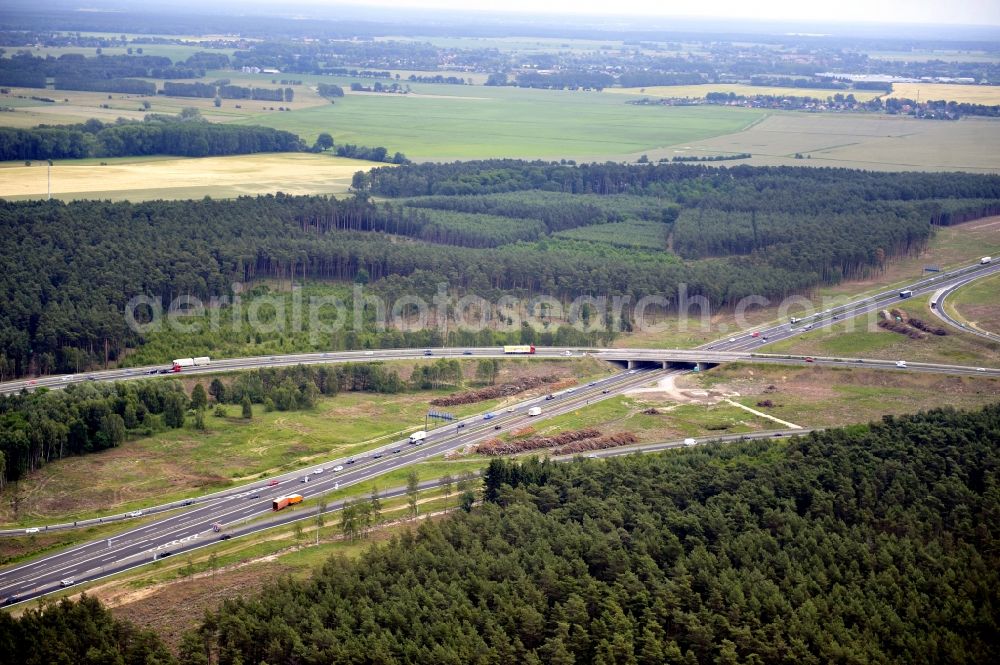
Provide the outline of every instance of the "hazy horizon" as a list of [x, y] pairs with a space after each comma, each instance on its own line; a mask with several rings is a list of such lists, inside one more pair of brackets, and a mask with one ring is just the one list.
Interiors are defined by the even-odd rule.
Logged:
[[808, 32], [847, 26], [876, 27], [912, 27], [925, 30], [937, 27], [991, 29], [1000, 27], [1000, 3], [996, 0], [959, 0], [946, 4], [929, 0], [884, 0], [874, 3], [867, 0], [842, 0], [837, 3], [802, 3], [795, 0], [763, 0], [752, 4], [736, 0], [711, 0], [701, 3], [662, 2], [657, 0], [622, 0], [609, 9], [609, 4], [600, 0], [551, 0], [541, 3], [530, 0], [481, 0], [471, 7], [462, 0], [343, 0], [331, 3], [326, 0], [293, 0], [276, 4], [267, 0], [219, 0], [200, 2], [195, 0], [151, 1], [139, 6], [125, 0], [92, 0], [82, 3], [77, 0], [9, 0], [1, 11], [38, 11], [156, 13], [192, 12], [196, 14], [244, 16], [258, 15], [297, 18], [387, 21], [425, 20], [437, 24], [445, 22], [523, 22], [537, 25], [551, 19], [604, 27], [610, 30], [680, 30], [706, 23], [726, 27], [731, 32], [752, 32], [764, 26], [790, 26], [797, 31]]

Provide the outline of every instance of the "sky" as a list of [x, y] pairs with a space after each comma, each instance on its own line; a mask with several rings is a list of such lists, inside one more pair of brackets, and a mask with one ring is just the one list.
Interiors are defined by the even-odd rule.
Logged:
[[[772, 21], [858, 22], [987, 25], [1000, 25], [1000, 0], [704, 0], [697, 2], [685, 0], [561, 0], [340, 0], [345, 4], [405, 8], [427, 8], [497, 12], [564, 14], [652, 16], [675, 16], [724, 19], [743, 18]], [[330, 5], [327, 0], [296, 0], [298, 5]]]

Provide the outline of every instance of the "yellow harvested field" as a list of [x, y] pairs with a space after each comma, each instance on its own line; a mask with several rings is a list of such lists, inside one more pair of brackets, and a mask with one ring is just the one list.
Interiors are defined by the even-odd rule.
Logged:
[[940, 100], [988, 105], [1000, 105], [1000, 86], [971, 85], [931, 83], [894, 83], [891, 97], [912, 99], [921, 101]]
[[[199, 198], [206, 195], [219, 198], [280, 192], [292, 194], [331, 194], [347, 192], [355, 172], [386, 164], [306, 153], [269, 153], [263, 154], [197, 158], [162, 158], [139, 160], [108, 160], [105, 166], [98, 160], [57, 161], [51, 169], [52, 196], [64, 200], [87, 198], [143, 200], [158, 199]], [[43, 160], [30, 166], [11, 162], [0, 165], [0, 197], [15, 199], [34, 199], [46, 197], [47, 167]]]
[[[653, 86], [642, 88], [604, 88], [605, 93], [658, 97], [703, 98], [710, 92], [732, 93], [745, 96], [760, 95], [809, 97], [823, 99], [842, 91], [809, 88], [800, 88], [756, 86], [741, 84], [701, 84], [699, 85], [665, 86]], [[866, 101], [877, 97], [880, 93], [876, 91], [843, 91], [843, 94], [852, 94], [860, 101]]]

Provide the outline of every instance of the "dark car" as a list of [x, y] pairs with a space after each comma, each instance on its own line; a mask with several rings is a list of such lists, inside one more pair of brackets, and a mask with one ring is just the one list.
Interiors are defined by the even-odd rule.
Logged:
[[609, 392], [609, 390], [607, 389], [603, 389], [602, 392], [602, 394], [608, 394]]
[[463, 355], [472, 355], [472, 351], [468, 350], [464, 350], [466, 351], [463, 351]]
[[393, 449], [393, 454], [396, 454], [401, 453], [401, 449], [395, 449], [394, 451]]
[[499, 424], [498, 424], [494, 426], [494, 430], [499, 430], [501, 429], [501, 425]]
[[457, 425], [457, 429], [465, 428], [467, 424], [463, 423], [458, 423]]
[[159, 371], [158, 369], [154, 368], [155, 369], [148, 370], [146, 373], [146, 374], [153, 375], [158, 373]]
[[372, 455], [373, 460], [374, 459], [378, 459], [382, 457], [382, 453], [376, 453]]
[[169, 374], [173, 371], [170, 369], [161, 369], [156, 373], [161, 374]]
[[188, 506], [193, 504], [193, 500], [185, 500], [183, 504], [184, 506]]
[[219, 539], [222, 540], [227, 540], [231, 538], [233, 536], [230, 534], [222, 534]]
[[174, 553], [171, 551], [165, 551], [161, 553], [160, 553], [158, 558], [162, 558], [167, 557], [172, 555]]
[[552, 394], [548, 394], [545, 399], [547, 400], [551, 400], [555, 399], [555, 396]]
[[258, 493], [254, 493], [250, 498], [255, 499], [259, 499], [261, 495], [260, 495], [259, 491]]
[[424, 356], [432, 356], [433, 354], [432, 350], [428, 350], [430, 349], [426, 350], [423, 353]]
[[3, 603], [5, 605], [10, 605], [19, 602], [21, 598], [21, 594], [12, 594], [5, 599]]
[[355, 462], [356, 461], [352, 458], [346, 461], [346, 464], [354, 464]]

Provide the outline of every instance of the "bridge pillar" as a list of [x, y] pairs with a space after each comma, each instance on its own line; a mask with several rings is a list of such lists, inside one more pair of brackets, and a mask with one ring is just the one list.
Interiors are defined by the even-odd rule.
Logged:
[[631, 360], [627, 360], [627, 369], [631, 370], [635, 368], [635, 361]]

